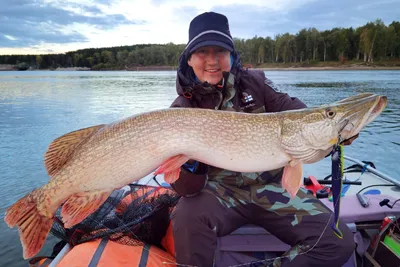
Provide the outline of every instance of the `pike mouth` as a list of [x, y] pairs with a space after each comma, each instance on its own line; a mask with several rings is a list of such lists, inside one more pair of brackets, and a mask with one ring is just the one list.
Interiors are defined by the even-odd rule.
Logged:
[[367, 124], [368, 124], [374, 120], [375, 120], [376, 117], [380, 115], [387, 105], [387, 97], [385, 96], [380, 96], [378, 101], [374, 108], [372, 110], [370, 114], [366, 123]]
[[385, 96], [380, 96], [379, 100], [375, 107], [374, 108], [371, 113], [371, 115], [380, 114], [386, 106], [387, 104], [387, 97]]
[[342, 100], [339, 104], [343, 104], [347, 107], [344, 107], [345, 111], [345, 114], [339, 123], [340, 127], [339, 133], [342, 137], [342, 139], [347, 139], [352, 137], [358, 134], [362, 129], [364, 127], [375, 119], [383, 110], [387, 104], [387, 96], [380, 96], [372, 94], [365, 94], [364, 97], [352, 97], [353, 99], [346, 100]]

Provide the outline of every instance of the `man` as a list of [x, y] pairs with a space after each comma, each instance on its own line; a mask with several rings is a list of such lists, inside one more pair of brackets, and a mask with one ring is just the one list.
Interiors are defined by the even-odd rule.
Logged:
[[[304, 190], [300, 190], [292, 201], [289, 194], [283, 190], [281, 185], [282, 169], [261, 173], [238, 173], [209, 166], [190, 159], [182, 168], [179, 179], [171, 185], [182, 197], [172, 213], [172, 221], [177, 263], [198, 266], [211, 266], [215, 265], [216, 243], [217, 237], [226, 235], [246, 224], [255, 224], [261, 226], [292, 247], [287, 253], [295, 256], [276, 259], [273, 266], [341, 266], [348, 260], [354, 249], [353, 235], [344, 223], [339, 226], [345, 238], [339, 239], [330, 228], [324, 230], [332, 217], [330, 210]], [[212, 12], [207, 12], [194, 18], [190, 24], [189, 33], [189, 41], [180, 58], [177, 79], [177, 90], [178, 96], [171, 107], [185, 107], [204, 108], [254, 113], [267, 112], [276, 112], [307, 107], [301, 101], [277, 90], [271, 81], [266, 78], [264, 72], [253, 70], [244, 70], [241, 66], [240, 60], [230, 33], [228, 21], [224, 15]], [[275, 203], [281, 208], [276, 209]]]

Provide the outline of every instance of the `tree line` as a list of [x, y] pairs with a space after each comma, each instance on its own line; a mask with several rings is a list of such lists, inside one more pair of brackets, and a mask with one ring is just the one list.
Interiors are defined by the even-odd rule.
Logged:
[[262, 64], [266, 62], [284, 62], [336, 61], [357, 60], [372, 63], [376, 60], [400, 59], [400, 22], [394, 21], [389, 25], [386, 26], [379, 18], [375, 22], [370, 22], [363, 26], [355, 29], [353, 27], [347, 28], [334, 28], [330, 30], [319, 31], [315, 28], [302, 29], [296, 34], [279, 34], [273, 39], [269, 37], [265, 38], [255, 37], [249, 40], [237, 40], [236, 46], [238, 47], [247, 62], [255, 64]]
[[[368, 63], [384, 60], [400, 60], [400, 22], [394, 20], [390, 25], [385, 25], [382, 20], [378, 19], [356, 28], [334, 28], [330, 30], [319, 31], [315, 28], [305, 28], [294, 34], [286, 33], [277, 35], [273, 37], [256, 37], [249, 39], [234, 38], [235, 45], [244, 64], [259, 65], [270, 63], [319, 62], [356, 60]], [[177, 66], [179, 57], [186, 45], [169, 43], [164, 45], [158, 44], [144, 44], [128, 46], [83, 49], [60, 54], [24, 55], [0, 55], [0, 64], [8, 64], [15, 65], [21, 68], [48, 69], [62, 67], [85, 67], [93, 70], [110, 69], [127, 69], [139, 66]]]

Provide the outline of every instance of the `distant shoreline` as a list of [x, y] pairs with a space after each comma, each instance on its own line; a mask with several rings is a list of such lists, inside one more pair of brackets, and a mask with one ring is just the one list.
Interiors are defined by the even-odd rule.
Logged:
[[266, 71], [275, 71], [273, 70], [280, 71], [314, 71], [321, 70], [319, 71], [330, 70], [400, 70], [400, 66], [391, 66], [393, 67], [385, 66], [365, 66], [354, 67], [350, 66], [344, 67], [330, 67], [326, 66], [328, 67], [271, 67], [259, 68], [255, 68], [253, 69], [258, 69]]
[[[327, 71], [340, 70], [338, 71], [351, 70], [400, 70], [400, 66], [378, 66], [374, 65], [370, 66], [362, 65], [352, 65], [330, 66], [280, 66], [276, 66], [256, 67], [251, 67], [248, 69], [254, 69], [266, 71]], [[51, 69], [37, 69], [19, 70], [22, 71], [176, 71], [178, 67], [170, 66], [142, 66], [140, 67], [131, 67], [123, 69], [109, 69], [93, 70], [89, 68], [81, 67], [74, 67]], [[0, 71], [17, 71], [13, 65], [0, 65]]]

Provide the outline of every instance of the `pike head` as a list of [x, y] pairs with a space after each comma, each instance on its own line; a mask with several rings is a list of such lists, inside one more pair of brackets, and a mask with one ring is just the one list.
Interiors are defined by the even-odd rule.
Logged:
[[314, 163], [324, 158], [331, 150], [333, 145], [357, 135], [366, 125], [373, 121], [383, 111], [387, 104], [387, 97], [374, 94], [367, 93], [350, 97], [331, 104], [313, 108], [308, 108], [296, 111], [281, 112], [281, 143], [282, 147], [294, 160], [306, 163]]

